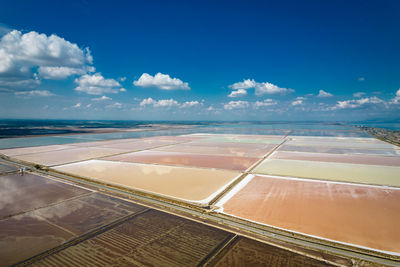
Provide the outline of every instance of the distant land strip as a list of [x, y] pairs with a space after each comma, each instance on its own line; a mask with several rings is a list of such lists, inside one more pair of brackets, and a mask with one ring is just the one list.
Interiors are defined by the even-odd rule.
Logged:
[[370, 127], [362, 126], [358, 126], [360, 129], [374, 136], [379, 139], [384, 141], [395, 145], [400, 146], [400, 131], [396, 130], [392, 130], [381, 128]]

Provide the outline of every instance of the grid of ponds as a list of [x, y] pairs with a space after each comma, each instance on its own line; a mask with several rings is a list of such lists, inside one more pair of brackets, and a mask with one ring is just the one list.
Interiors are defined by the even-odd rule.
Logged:
[[[211, 126], [195, 133], [187, 129], [166, 135], [161, 131], [157, 133], [129, 133], [78, 135], [4, 139], [0, 139], [0, 154], [18, 163], [37, 165], [80, 179], [86, 179], [110, 188], [120, 188], [179, 205], [192, 205], [218, 216], [280, 230], [320, 240], [395, 256], [400, 256], [400, 233], [397, 223], [400, 219], [400, 148], [369, 137], [359, 131], [328, 126], [323, 129], [308, 129], [309, 134], [297, 135], [305, 129], [272, 129], [260, 126], [256, 130], [243, 127], [222, 127], [207, 133]], [[19, 175], [15, 166], [0, 163], [0, 257], [4, 266], [24, 262], [40, 265], [70, 262], [73, 266], [91, 264], [99, 265], [181, 265], [190, 266], [208, 264], [220, 266], [257, 264], [264, 265], [275, 264], [325, 265], [325, 262], [246, 238], [232, 233], [116, 198], [97, 191], [31, 172]]]

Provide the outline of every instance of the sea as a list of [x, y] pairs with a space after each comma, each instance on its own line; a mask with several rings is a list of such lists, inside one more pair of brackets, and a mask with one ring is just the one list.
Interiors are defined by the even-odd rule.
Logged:
[[30, 146], [36, 146], [105, 140], [129, 138], [135, 138], [166, 135], [177, 135], [199, 133], [274, 135], [289, 135], [298, 136], [302, 135], [348, 137], [371, 137], [366, 133], [360, 130], [355, 126], [364, 126], [384, 128], [392, 130], [400, 130], [400, 122], [387, 123], [365, 122], [350, 123], [338, 122], [290, 122], [284, 121], [280, 122], [252, 121], [160, 121], [84, 120], [7, 120], [0, 120], [0, 149]]

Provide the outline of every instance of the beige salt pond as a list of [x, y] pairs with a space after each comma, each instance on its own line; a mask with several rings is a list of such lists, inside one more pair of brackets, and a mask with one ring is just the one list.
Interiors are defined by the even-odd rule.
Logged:
[[339, 154], [319, 153], [301, 152], [279, 151], [274, 151], [269, 158], [276, 159], [304, 160], [310, 161], [329, 162], [345, 163], [360, 164], [372, 165], [391, 166], [396, 166], [400, 167], [400, 157], [392, 156], [371, 155], [353, 154], [354, 155], [346, 154]]
[[255, 173], [262, 174], [305, 178], [327, 180], [341, 181], [355, 183], [372, 184], [381, 185], [400, 186], [400, 167], [371, 165], [356, 164], [327, 162], [321, 162], [301, 160], [273, 159], [267, 159], [252, 171]]
[[52, 151], [74, 148], [74, 146], [70, 145], [50, 145], [48, 146], [42, 146], [28, 147], [18, 148], [6, 149], [0, 150], [0, 153], [8, 156], [12, 156], [28, 154], [45, 152]]
[[73, 162], [75, 162], [94, 158], [101, 157], [118, 154], [130, 151], [130, 150], [119, 149], [96, 147], [76, 147], [76, 148], [60, 150], [43, 152], [35, 153], [31, 154], [21, 155], [14, 156], [14, 158], [27, 162], [29, 162], [47, 166], [51, 166]]
[[398, 147], [394, 145], [380, 141], [380, 142], [373, 141], [371, 142], [366, 141], [362, 142], [359, 142], [351, 140], [328, 140], [330, 141], [322, 140], [289, 140], [285, 143], [286, 145], [305, 146], [329, 147], [348, 148], [373, 149], [397, 149]]
[[166, 166], [135, 163], [119, 162], [100, 160], [91, 160], [82, 162], [63, 165], [55, 167], [54, 169], [61, 172], [95, 180], [99, 182], [105, 183], [140, 191], [189, 202], [199, 205], [206, 205], [216, 196], [231, 183], [240, 176], [240, 173], [235, 171], [193, 168]]

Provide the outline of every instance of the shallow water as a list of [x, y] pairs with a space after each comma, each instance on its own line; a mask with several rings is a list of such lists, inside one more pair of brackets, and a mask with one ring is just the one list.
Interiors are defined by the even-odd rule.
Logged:
[[341, 181], [356, 183], [374, 184], [381, 185], [400, 186], [400, 167], [371, 165], [355, 164], [328, 162], [321, 162], [301, 160], [275, 159], [267, 159], [252, 171], [255, 173], [284, 176], [326, 180]]
[[223, 212], [234, 216], [264, 224], [319, 237], [381, 250], [399, 253], [400, 249], [398, 241], [400, 237], [400, 229], [398, 225], [400, 218], [400, 190], [385, 188], [334, 183], [276, 178], [265, 176], [256, 176], [226, 202], [218, 205], [223, 207]]
[[240, 173], [235, 171], [191, 168], [144, 164], [136, 163], [117, 162], [102, 160], [90, 160], [82, 162], [58, 166], [53, 169], [84, 177], [91, 178], [99, 181], [125, 187], [129, 189], [140, 190], [165, 196], [180, 199], [191, 202], [207, 203], [212, 199], [206, 200], [221, 190], [238, 177]]

